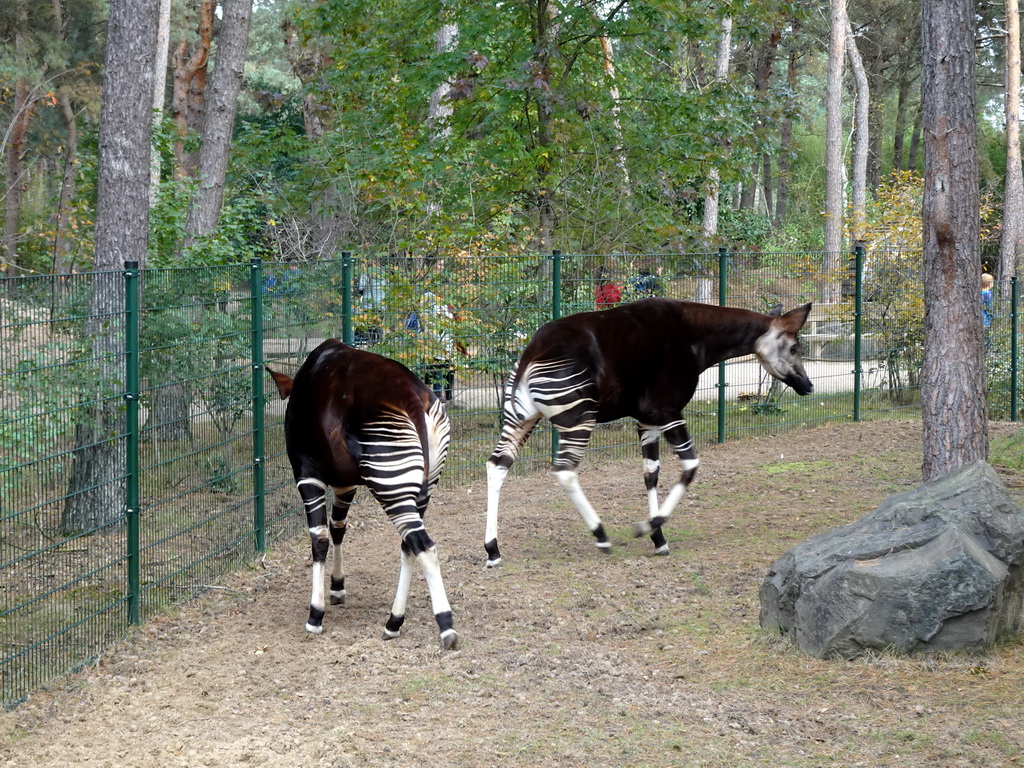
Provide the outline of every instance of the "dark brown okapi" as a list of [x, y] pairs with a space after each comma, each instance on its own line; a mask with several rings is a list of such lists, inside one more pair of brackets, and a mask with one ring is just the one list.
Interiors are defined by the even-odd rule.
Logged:
[[[312, 591], [307, 631], [320, 634], [325, 610], [324, 571], [330, 541], [335, 545], [329, 598], [332, 604], [343, 604], [345, 593], [342, 546], [349, 509], [358, 485], [366, 485], [401, 535], [401, 567], [395, 600], [384, 630], [384, 638], [398, 637], [404, 619], [414, 560], [418, 560], [425, 576], [443, 648], [454, 648], [458, 639], [441, 575], [436, 548], [426, 531], [423, 518], [445, 462], [451, 431], [443, 404], [411, 371], [396, 361], [328, 339], [311, 352], [293, 378], [269, 369], [282, 399], [289, 399], [284, 423], [287, 451], [308, 521], [313, 554]], [[329, 530], [327, 522], [327, 487], [333, 488], [334, 497]]]
[[[682, 411], [694, 394], [702, 371], [729, 358], [754, 354], [768, 373], [792, 387], [800, 396], [810, 394], [814, 387], [804, 371], [797, 336], [812, 308], [809, 303], [781, 315], [781, 305], [770, 314], [664, 298], [651, 298], [600, 311], [576, 314], [545, 324], [530, 340], [506, 385], [502, 435], [487, 463], [488, 492], [485, 537], [488, 567], [499, 564], [501, 558], [497, 540], [497, 514], [501, 487], [520, 450], [542, 416], [548, 418], [561, 436], [553, 470], [603, 551], [611, 547], [600, 519], [580, 488], [577, 470], [595, 425], [627, 417], [637, 420], [649, 506], [649, 519], [634, 526], [634, 535], [650, 534], [657, 554], [667, 554], [668, 548], [661, 528], [678, 504], [694, 476], [699, 463]], [[658, 505], [659, 436], [663, 434], [682, 464], [682, 477]]]

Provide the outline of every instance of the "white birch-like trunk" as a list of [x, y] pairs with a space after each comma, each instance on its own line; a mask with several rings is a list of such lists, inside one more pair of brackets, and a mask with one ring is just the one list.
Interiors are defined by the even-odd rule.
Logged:
[[617, 85], [613, 51], [611, 40], [604, 35], [599, 38], [602, 50], [604, 71], [609, 84], [609, 93], [612, 103], [612, 125], [617, 140], [613, 150], [616, 165], [620, 172], [622, 180], [621, 191], [624, 196], [630, 196], [630, 179], [623, 148], [622, 131], [620, 120], [620, 93]]
[[1021, 63], [1019, 0], [1005, 0], [1006, 32], [1006, 51], [1005, 100], [1006, 170], [1004, 196], [1004, 203], [998, 275], [1001, 295], [1007, 297], [1012, 278], [1017, 274], [1018, 262], [1024, 249], [1024, 174], [1021, 163], [1020, 111]]
[[867, 171], [869, 148], [869, 81], [853, 33], [848, 16], [846, 22], [846, 40], [847, 52], [854, 77], [856, 93], [851, 179], [851, 236], [855, 244], [863, 244], [866, 237], [866, 205]]
[[[158, 127], [163, 118], [169, 47], [170, 15], [171, 0], [159, 0], [159, 18], [157, 32], [156, 55], [155, 61], [153, 101], [153, 113], [154, 129]], [[160, 183], [160, 168], [161, 164], [158, 150], [154, 144], [152, 149], [150, 193], [149, 198], [151, 208], [155, 205]]]
[[[717, 234], [718, 224], [720, 189], [720, 173], [718, 167], [711, 167], [708, 172], [708, 177], [705, 187], [704, 214], [702, 224], [702, 232], [706, 247], [710, 247], [711, 240]], [[731, 17], [723, 19], [716, 59], [716, 81], [722, 81], [728, 77], [731, 57], [731, 36], [733, 21]]]
[[832, 0], [830, 20], [831, 28], [827, 78], [826, 105], [826, 145], [825, 156], [826, 188], [823, 267], [826, 276], [823, 282], [821, 300], [827, 304], [838, 300], [840, 283], [838, 268], [841, 260], [843, 211], [843, 179], [844, 171], [842, 139], [842, 82], [844, 67], [847, 15], [845, 0]]

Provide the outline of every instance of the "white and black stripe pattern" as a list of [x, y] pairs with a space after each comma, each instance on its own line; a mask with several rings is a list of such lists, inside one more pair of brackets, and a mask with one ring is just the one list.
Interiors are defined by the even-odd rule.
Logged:
[[[427, 533], [423, 518], [444, 466], [450, 439], [450, 425], [443, 405], [419, 379], [397, 362], [328, 339], [310, 354], [294, 379], [270, 370], [282, 397], [290, 399], [285, 419], [286, 443], [297, 486], [305, 507], [313, 555], [312, 586], [307, 631], [320, 634], [325, 611], [324, 577], [328, 550], [334, 544], [334, 558], [330, 582], [330, 604], [344, 604], [346, 591], [342, 549], [348, 513], [358, 485], [366, 485], [395, 526], [401, 537], [401, 568], [395, 598], [384, 631], [384, 638], [397, 637], [403, 624], [414, 562], [418, 562], [424, 573], [443, 648], [454, 648], [458, 639], [441, 575], [436, 546]], [[335, 489], [329, 525], [327, 519], [327, 488]]]

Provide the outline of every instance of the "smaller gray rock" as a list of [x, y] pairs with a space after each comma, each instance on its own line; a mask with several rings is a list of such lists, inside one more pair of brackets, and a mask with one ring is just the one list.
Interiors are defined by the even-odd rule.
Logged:
[[1024, 627], [1024, 509], [1011, 498], [994, 470], [981, 460], [926, 484], [915, 490], [889, 497], [881, 506], [854, 523], [813, 537], [785, 553], [773, 564], [760, 589], [760, 626], [790, 636], [800, 648], [819, 658], [851, 658], [871, 649], [905, 652], [982, 651]]

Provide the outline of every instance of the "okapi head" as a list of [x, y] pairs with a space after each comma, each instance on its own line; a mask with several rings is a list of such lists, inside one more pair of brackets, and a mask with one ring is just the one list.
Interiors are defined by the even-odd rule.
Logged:
[[781, 315], [782, 305], [778, 305], [769, 313], [773, 318], [766, 332], [756, 341], [754, 352], [762, 366], [769, 374], [787, 384], [802, 397], [813, 392], [813, 386], [804, 369], [797, 334], [804, 325], [810, 312], [812, 304], [808, 303]]

